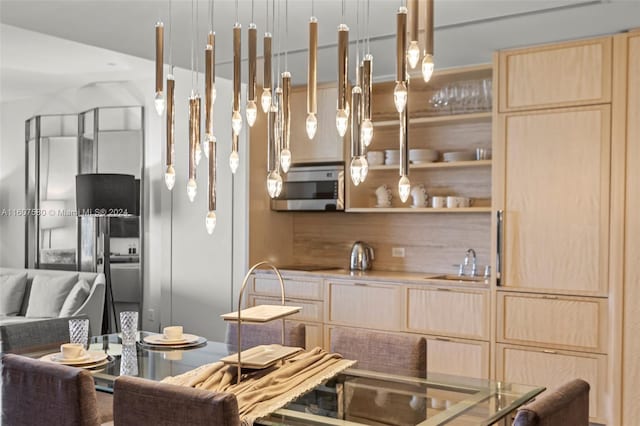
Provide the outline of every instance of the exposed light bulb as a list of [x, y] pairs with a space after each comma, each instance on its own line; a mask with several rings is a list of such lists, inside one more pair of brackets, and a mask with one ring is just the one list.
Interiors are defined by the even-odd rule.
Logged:
[[154, 100], [154, 103], [157, 114], [160, 116], [163, 114], [165, 107], [165, 100], [162, 92], [156, 92]]
[[242, 117], [239, 111], [233, 111], [232, 118], [232, 124], [233, 132], [237, 135], [239, 135], [242, 128], [242, 126], [243, 122]]
[[170, 190], [172, 190], [175, 184], [175, 171], [173, 166], [172, 165], [168, 165], [164, 176], [165, 182], [166, 187]]
[[348, 125], [348, 115], [346, 111], [341, 109], [337, 111], [336, 118], [336, 126], [340, 137], [344, 137], [346, 133]]
[[417, 41], [413, 40], [415, 41], [411, 41], [407, 51], [407, 59], [410, 66], [413, 70], [417, 65], [420, 57], [420, 49]]
[[281, 167], [284, 173], [287, 173], [290, 167], [291, 163], [291, 151], [285, 148], [281, 151], [280, 156]]
[[229, 157], [229, 162], [230, 168], [232, 173], [235, 174], [239, 166], [239, 156], [236, 150], [232, 151]]
[[307, 131], [308, 138], [312, 140], [315, 136], [317, 129], [317, 119], [315, 114], [311, 113], [309, 113], [306, 120], [306, 133]]
[[208, 234], [212, 234], [215, 228], [216, 222], [216, 216], [214, 211], [209, 211], [206, 217], [205, 223]]
[[411, 188], [410, 182], [407, 176], [403, 175], [400, 179], [398, 185], [399, 195], [402, 202], [405, 203], [408, 199], [410, 194]]
[[359, 185], [361, 181], [361, 172], [362, 166], [361, 157], [353, 157], [350, 164], [350, 172], [352, 181], [355, 186]]
[[208, 142], [210, 139], [209, 135], [207, 135], [206, 134], [204, 143], [200, 145], [203, 147], [202, 151], [206, 159], [207, 158], [208, 160], [209, 156], [209, 146]]
[[215, 82], [213, 82], [211, 88], [211, 101], [212, 105], [214, 104], [217, 96], [217, 92]]
[[422, 62], [422, 73], [424, 81], [427, 82], [429, 81], [433, 73], [434, 69], [434, 65], [433, 56], [430, 54], [425, 54], [425, 55]]
[[254, 125], [257, 117], [257, 106], [255, 102], [256, 101], [251, 100], [247, 102], [246, 111], [246, 116], [248, 125], [251, 127]]
[[269, 88], [264, 88], [263, 91], [261, 98], [261, 106], [264, 113], [270, 112], [269, 111], [272, 102], [272, 98], [271, 91]]
[[368, 147], [371, 144], [373, 136], [374, 129], [372, 121], [369, 119], [364, 119], [361, 124], [361, 137], [363, 141], [364, 145]]
[[268, 174], [267, 181], [267, 187], [268, 193], [271, 198], [275, 198], [279, 196], [282, 190], [282, 184], [283, 186], [282, 178], [277, 171], [272, 171]]
[[189, 180], [187, 184], [187, 194], [190, 202], [193, 202], [195, 198], [197, 191], [197, 185], [195, 179], [189, 179]]
[[195, 152], [195, 158], [196, 166], [199, 165], [200, 162], [202, 157], [202, 149], [201, 144], [199, 141], [196, 143]]
[[360, 181], [363, 182], [365, 181], [368, 174], [368, 168], [369, 170], [368, 162], [366, 156], [364, 156], [364, 155], [360, 157], [361, 164], [360, 177]]
[[399, 81], [395, 86], [394, 91], [394, 101], [396, 108], [399, 113], [403, 112], [406, 106], [408, 93], [407, 92], [407, 87], [403, 81]]

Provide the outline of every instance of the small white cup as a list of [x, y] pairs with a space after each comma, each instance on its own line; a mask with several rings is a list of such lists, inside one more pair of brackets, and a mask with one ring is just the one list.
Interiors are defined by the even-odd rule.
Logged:
[[426, 191], [423, 184], [419, 184], [421, 185], [416, 185], [411, 188], [411, 194], [413, 201], [413, 207], [425, 207], [427, 202], [427, 196]]
[[183, 327], [181, 326], [167, 326], [169, 327], [164, 327], [163, 332], [164, 338], [168, 340], [175, 340], [179, 339], [183, 337]]
[[63, 359], [75, 359], [80, 358], [86, 355], [86, 351], [84, 347], [81, 343], [65, 343], [60, 346], [60, 349]]
[[447, 197], [445, 196], [433, 196], [432, 199], [432, 207], [435, 208], [446, 208], [447, 206]]
[[386, 185], [382, 185], [377, 188], [376, 189], [375, 194], [376, 192], [377, 204], [379, 206], [387, 206], [387, 207], [391, 206], [391, 203], [392, 195], [390, 190]]
[[446, 202], [447, 208], [462, 208], [469, 207], [470, 205], [470, 198], [467, 197], [449, 196], [446, 198]]

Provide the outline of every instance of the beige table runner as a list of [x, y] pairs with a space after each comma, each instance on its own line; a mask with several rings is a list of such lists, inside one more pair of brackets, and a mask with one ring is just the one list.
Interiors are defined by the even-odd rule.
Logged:
[[329, 353], [318, 347], [308, 351], [304, 351], [269, 369], [255, 371], [245, 376], [240, 384], [236, 384], [237, 370], [236, 366], [228, 366], [220, 362], [204, 365], [181, 375], [164, 378], [162, 382], [214, 391], [232, 393], [236, 395], [238, 401], [240, 418], [243, 424], [252, 425], [255, 420], [265, 416], [282, 407], [292, 400], [349, 367], [357, 361], [343, 359], [341, 355]]

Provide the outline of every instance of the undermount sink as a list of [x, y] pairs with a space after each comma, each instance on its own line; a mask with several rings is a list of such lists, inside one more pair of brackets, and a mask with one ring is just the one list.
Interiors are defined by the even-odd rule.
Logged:
[[425, 278], [427, 279], [446, 280], [450, 281], [473, 282], [488, 282], [489, 278], [481, 276], [470, 276], [466, 275], [462, 276], [453, 274], [449, 274], [445, 275], [442, 275]]

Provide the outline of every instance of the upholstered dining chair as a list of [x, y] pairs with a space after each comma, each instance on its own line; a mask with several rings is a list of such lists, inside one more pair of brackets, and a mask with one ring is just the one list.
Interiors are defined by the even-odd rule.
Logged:
[[[262, 324], [242, 324], [242, 350], [260, 345], [277, 344], [281, 344], [282, 340], [282, 321], [278, 320]], [[306, 330], [304, 324], [293, 324], [286, 321], [285, 330], [285, 345], [295, 347], [305, 348], [306, 336]], [[229, 322], [227, 327], [226, 340], [229, 352], [237, 352], [237, 323], [233, 322]]]
[[46, 425], [55, 426], [95, 426], [111, 421], [113, 417], [113, 399], [111, 394], [96, 392], [93, 377], [87, 370], [38, 360], [14, 354], [7, 354], [2, 357], [2, 410], [0, 424], [16, 426]]
[[74, 317], [55, 318], [19, 323], [13, 323], [5, 325], [0, 325], [0, 353], [22, 353], [35, 352], [50, 348], [57, 348], [60, 344], [69, 342], [69, 319], [88, 319], [87, 315], [81, 315]]
[[401, 335], [350, 328], [332, 328], [331, 332], [331, 352], [336, 352], [348, 359], [358, 360], [356, 368], [392, 374], [417, 377], [426, 377], [427, 362], [426, 357], [426, 339], [419, 336]]
[[174, 385], [130, 376], [120, 376], [114, 382], [114, 426], [138, 426], [143, 425], [166, 426], [180, 426], [184, 425], [195, 426], [236, 426], [240, 425], [237, 400], [234, 394], [219, 392], [215, 392], [183, 386]]
[[585, 381], [580, 379], [576, 379], [564, 384], [555, 390], [518, 409], [512, 426], [589, 426], [589, 395], [590, 385]]

